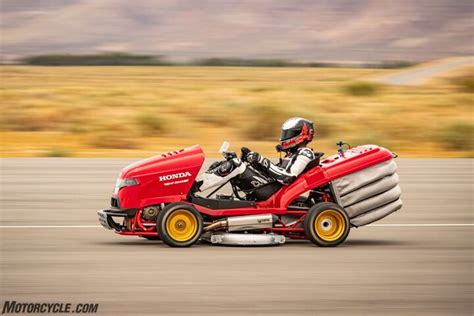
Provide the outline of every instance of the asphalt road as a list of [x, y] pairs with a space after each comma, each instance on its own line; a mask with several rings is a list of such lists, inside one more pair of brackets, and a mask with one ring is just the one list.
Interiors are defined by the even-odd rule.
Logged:
[[[119, 236], [97, 227], [96, 210], [107, 206], [118, 170], [133, 159], [82, 159], [41, 158], [37, 159], [1, 159], [0, 234], [0, 299], [28, 302], [100, 303], [98, 315], [215, 314], [248, 314], [314, 315], [329, 314], [390, 315], [471, 315], [473, 311], [473, 227], [465, 224], [473, 224], [473, 159], [398, 159], [405, 208], [377, 223], [389, 226], [370, 226], [352, 230], [346, 244], [336, 248], [318, 248], [307, 242], [291, 242], [279, 247], [257, 248], [219, 247], [201, 244], [185, 249], [172, 249], [160, 242], [148, 241], [139, 238]], [[86, 226], [73, 228], [44, 227], [48, 225], [69, 225]]]
[[420, 84], [432, 78], [433, 77], [456, 69], [474, 64], [474, 58], [471, 56], [461, 57], [453, 58], [442, 61], [436, 63], [413, 67], [405, 70], [375, 79], [377, 81], [385, 84], [396, 85], [415, 85]]

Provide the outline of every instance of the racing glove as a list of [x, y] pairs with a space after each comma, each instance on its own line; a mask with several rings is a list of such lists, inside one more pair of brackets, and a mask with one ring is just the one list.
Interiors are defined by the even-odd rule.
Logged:
[[241, 147], [241, 160], [243, 161], [247, 161], [246, 159], [247, 155], [252, 151], [249, 148], [245, 147]]
[[246, 161], [253, 165], [262, 162], [263, 158], [259, 153], [253, 152], [249, 152], [246, 157]]

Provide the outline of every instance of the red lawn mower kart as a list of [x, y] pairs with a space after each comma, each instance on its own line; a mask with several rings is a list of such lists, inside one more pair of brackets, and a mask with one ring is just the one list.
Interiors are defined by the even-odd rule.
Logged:
[[[122, 235], [133, 235], [151, 239], [160, 239], [171, 247], [188, 247], [202, 239], [214, 244], [233, 245], [276, 245], [284, 243], [286, 239], [307, 239], [319, 246], [328, 247], [340, 245], [347, 237], [351, 227], [363, 226], [378, 220], [402, 208], [401, 194], [395, 161], [396, 155], [384, 148], [373, 145], [365, 145], [343, 150], [344, 143], [338, 142], [338, 154], [323, 159], [320, 153], [289, 186], [274, 182], [250, 190], [245, 184], [247, 172], [230, 182], [232, 195], [214, 195], [223, 185], [204, 197], [199, 195], [194, 184], [205, 160], [203, 151], [198, 145], [160, 155], [131, 164], [121, 171], [112, 195], [110, 208], [98, 211], [99, 221], [104, 227]], [[235, 153], [227, 152], [226, 148], [220, 149], [226, 159], [236, 158]], [[248, 165], [248, 172], [259, 173]]]

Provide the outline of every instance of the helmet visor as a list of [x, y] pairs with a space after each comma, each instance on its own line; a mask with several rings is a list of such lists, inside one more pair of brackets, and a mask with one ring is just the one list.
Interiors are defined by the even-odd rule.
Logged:
[[301, 133], [301, 128], [292, 128], [288, 129], [283, 129], [281, 133], [280, 141], [288, 140], [297, 136]]

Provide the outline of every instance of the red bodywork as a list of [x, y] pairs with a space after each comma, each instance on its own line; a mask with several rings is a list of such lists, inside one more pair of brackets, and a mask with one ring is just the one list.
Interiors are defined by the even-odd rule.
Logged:
[[[124, 168], [120, 174], [120, 178], [133, 178], [139, 181], [139, 185], [123, 188], [112, 196], [118, 199], [121, 209], [139, 209], [132, 221], [132, 230], [116, 232], [125, 235], [156, 235], [156, 222], [147, 222], [142, 219], [141, 212], [144, 207], [164, 203], [180, 202], [191, 203], [187, 201], [187, 195], [204, 162], [204, 154], [200, 146], [196, 145], [188, 148], [157, 156], [137, 162]], [[278, 233], [284, 234], [292, 238], [304, 238], [303, 234], [304, 229], [296, 227], [305, 217], [308, 211], [288, 210], [289, 204], [298, 197], [308, 191], [322, 186], [337, 178], [366, 168], [375, 165], [392, 158], [392, 153], [386, 149], [373, 145], [364, 145], [347, 150], [341, 155], [336, 154], [325, 159], [317, 166], [302, 174], [291, 184], [283, 187], [266, 201], [258, 202], [254, 207], [230, 209], [210, 209], [200, 205], [192, 204], [198, 211], [214, 219], [231, 216], [272, 213], [278, 215], [289, 214], [301, 216], [297, 221], [288, 226], [280, 222], [278, 226], [268, 230]], [[331, 197], [327, 195], [326, 200], [331, 201]]]
[[[120, 203], [120, 208], [125, 209], [140, 209], [147, 206], [157, 204], [184, 201], [204, 162], [204, 154], [202, 149], [196, 145], [191, 147], [168, 153], [155, 156], [132, 164], [124, 168], [119, 175], [120, 178], [135, 178], [140, 185], [123, 188], [117, 193], [114, 192], [114, 196]], [[189, 176], [160, 181], [160, 177], [165, 177], [170, 175], [181, 174], [187, 175], [188, 172]]]

